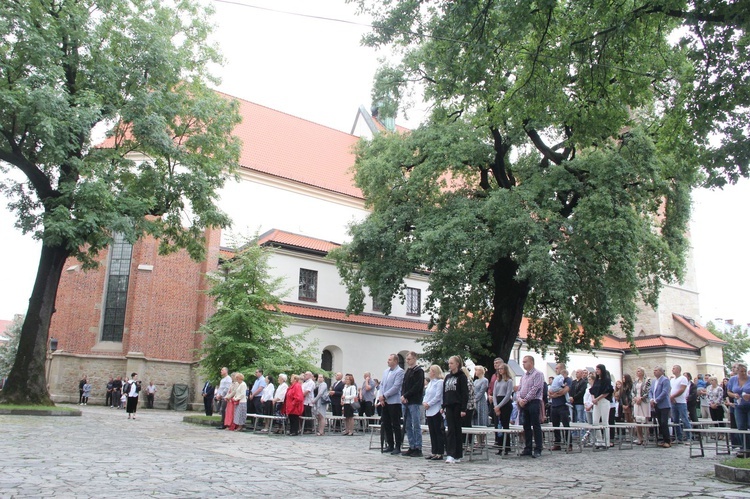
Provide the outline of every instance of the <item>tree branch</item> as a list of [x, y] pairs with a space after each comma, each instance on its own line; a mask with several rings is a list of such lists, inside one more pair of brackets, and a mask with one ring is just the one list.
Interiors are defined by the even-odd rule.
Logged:
[[534, 145], [541, 153], [547, 159], [558, 165], [560, 165], [566, 158], [563, 153], [558, 153], [548, 146], [544, 142], [539, 135], [536, 130], [526, 127], [528, 120], [524, 124], [524, 129]]
[[[491, 168], [494, 177], [500, 186], [506, 189], [512, 188], [515, 184], [515, 179], [510, 171], [507, 167], [506, 157], [511, 145], [505, 142], [499, 130], [494, 127], [490, 127], [494, 143], [494, 150], [496, 151], [494, 163]], [[489, 187], [489, 183], [487, 183], [487, 187]]]
[[31, 183], [35, 190], [40, 200], [43, 200], [58, 194], [52, 187], [46, 175], [32, 163], [27, 160], [20, 152], [15, 150], [15, 144], [11, 143], [11, 138], [4, 134], [13, 148], [13, 152], [0, 149], [0, 160], [4, 161], [17, 167], [24, 173]]

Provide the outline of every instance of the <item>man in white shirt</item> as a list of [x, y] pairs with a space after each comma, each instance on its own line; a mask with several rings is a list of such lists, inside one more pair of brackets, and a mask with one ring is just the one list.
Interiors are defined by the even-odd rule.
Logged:
[[687, 399], [689, 383], [686, 377], [681, 374], [681, 365], [674, 365], [672, 371], [674, 378], [670, 380], [671, 390], [670, 394], [671, 412], [671, 416], [673, 423], [678, 424], [675, 428], [675, 437], [678, 442], [683, 443], [687, 437], [683, 433], [683, 429], [687, 431], [691, 429], [691, 425], [688, 414], [687, 407]]
[[302, 387], [304, 408], [303, 416], [306, 418], [312, 418], [304, 420], [303, 429], [303, 433], [312, 433], [313, 431], [312, 408], [314, 396], [315, 384], [312, 373], [308, 371], [304, 373], [304, 380]]
[[225, 398], [231, 386], [232, 382], [231, 378], [228, 374], [228, 367], [221, 367], [221, 380], [218, 389], [216, 390], [215, 397], [220, 406], [219, 411], [221, 415], [221, 424], [217, 429], [225, 429], [224, 421], [227, 402]]

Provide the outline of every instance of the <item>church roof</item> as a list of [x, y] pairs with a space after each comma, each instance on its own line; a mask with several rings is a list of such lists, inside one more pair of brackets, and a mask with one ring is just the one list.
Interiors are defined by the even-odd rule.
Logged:
[[726, 343], [725, 341], [719, 338], [707, 329], [696, 322], [692, 318], [674, 313], [672, 315], [675, 320], [690, 331], [692, 332], [702, 339], [706, 341], [721, 343]]
[[643, 349], [669, 347], [695, 351], [699, 350], [697, 347], [679, 338], [670, 336], [654, 336], [650, 337], [640, 337], [635, 339], [635, 344], [638, 349]]
[[340, 246], [339, 244], [307, 236], [292, 233], [276, 229], [272, 229], [259, 237], [258, 245], [272, 245], [294, 249], [311, 251], [326, 254], [330, 251]]
[[360, 138], [344, 132], [241, 99], [222, 94], [239, 102], [242, 121], [234, 130], [234, 134], [240, 138], [243, 144], [239, 165], [243, 168], [305, 184], [360, 199], [363, 197], [361, 191], [355, 187], [351, 170], [355, 159], [353, 148]]
[[[243, 141], [239, 162], [241, 168], [304, 184], [363, 200], [362, 192], [355, 186], [351, 169], [355, 161], [354, 149], [359, 137], [239, 98], [216, 91], [220, 95], [228, 99], [235, 99], [239, 104], [239, 110], [242, 120], [232, 133]], [[98, 147], [113, 147], [114, 137], [108, 137]]]
[[280, 306], [281, 311], [293, 316], [327, 320], [331, 321], [392, 328], [404, 330], [410, 330], [422, 333], [429, 333], [428, 322], [405, 319], [388, 316], [371, 314], [347, 315], [344, 310], [302, 305], [289, 303], [285, 303]]

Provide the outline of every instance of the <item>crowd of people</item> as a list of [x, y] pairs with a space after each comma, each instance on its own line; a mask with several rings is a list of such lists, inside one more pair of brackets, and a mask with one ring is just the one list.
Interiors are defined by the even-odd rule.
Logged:
[[[120, 409], [125, 409], [129, 419], [135, 419], [136, 415], [139, 397], [142, 391], [142, 384], [138, 377], [137, 373], [131, 373], [130, 377], [126, 376], [110, 377], [106, 385], [105, 394], [105, 407]], [[79, 382], [79, 405], [87, 405], [92, 392], [92, 385], [85, 374]], [[146, 392], [147, 408], [154, 409], [154, 400], [157, 389], [152, 380], [146, 388]]]
[[[657, 423], [658, 431], [653, 436], [660, 447], [667, 448], [690, 439], [691, 422], [697, 422], [699, 417], [720, 421], [730, 417], [732, 428], [747, 429], [750, 425], [750, 385], [746, 366], [738, 363], [731, 378], [719, 379], [709, 374], [699, 374], [695, 380], [678, 365], [673, 365], [670, 378], [662, 366], [654, 368], [652, 378], [643, 367], [615, 381], [605, 365], [600, 364], [591, 372], [585, 369], [576, 370], [571, 377], [564, 363], [556, 364], [554, 376], [547, 379], [535, 366], [532, 355], [522, 358], [523, 374], [517, 379], [502, 358], [495, 358], [491, 378], [482, 366], [475, 366], [473, 376], [458, 355], [449, 358], [446, 371], [438, 364], [422, 367], [415, 352], [408, 352], [403, 369], [396, 354], [391, 354], [380, 381], [366, 372], [359, 387], [351, 374], [336, 373], [329, 386], [323, 374], [304, 373], [278, 376], [277, 385], [259, 369], [252, 387], [247, 386], [241, 373], [230, 374], [227, 368], [222, 368], [220, 384], [215, 388], [207, 381], [202, 390], [206, 414], [221, 413], [222, 429], [242, 432], [249, 413], [289, 419], [289, 434], [314, 433], [322, 437], [326, 430], [326, 415], [329, 407], [333, 416], [343, 416], [342, 435], [349, 436], [355, 433], [355, 415], [373, 417], [376, 412], [380, 418], [384, 453], [455, 463], [462, 459], [464, 437], [462, 428], [477, 426], [509, 429], [511, 425], [523, 426], [523, 456], [541, 457], [543, 444], [541, 424], [548, 421], [556, 428], [569, 426], [572, 421], [608, 428], [570, 433], [588, 445], [612, 448], [616, 434], [615, 422]], [[562, 450], [572, 442], [563, 432], [555, 430], [552, 450]], [[495, 442], [499, 454], [510, 452], [509, 440], [498, 431]], [[649, 427], [637, 426], [634, 444], [641, 445], [649, 438]], [[428, 426], [431, 446], [428, 456], [422, 450], [422, 423]], [[275, 418], [266, 418], [260, 432], [283, 431], [273, 424]], [[733, 444], [739, 447], [738, 455], [750, 457], [748, 446], [733, 436]], [[401, 452], [405, 439], [410, 447]]]

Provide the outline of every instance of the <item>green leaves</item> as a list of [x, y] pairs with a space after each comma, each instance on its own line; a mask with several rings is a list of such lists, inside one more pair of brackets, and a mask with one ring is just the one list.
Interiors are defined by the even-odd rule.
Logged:
[[[62, 2], [24, 0], [0, 5], [0, 37], [7, 41], [0, 50], [0, 161], [12, 166], [22, 175], [5, 175], [1, 185], [18, 215], [20, 227], [50, 245], [62, 245], [87, 265], [95, 264], [94, 255], [109, 243], [113, 229], [124, 232], [131, 241], [146, 233], [161, 238], [161, 251], [168, 252], [184, 246], [194, 258], [203, 258], [202, 232], [206, 227], [226, 227], [230, 221], [216, 206], [216, 192], [236, 169], [241, 144], [231, 133], [240, 119], [237, 104], [206, 87], [213, 80], [207, 67], [221, 61], [216, 50], [205, 42], [210, 30], [207, 11], [194, 1], [180, 1], [174, 4], [154, 0]], [[101, 132], [109, 130], [110, 140], [100, 149]]]
[[222, 367], [227, 367], [232, 371], [238, 371], [250, 376], [257, 367], [268, 373], [297, 373], [309, 370], [320, 371], [314, 361], [315, 344], [305, 346], [305, 332], [288, 334], [284, 332], [292, 318], [280, 312], [279, 306], [285, 291], [281, 289], [283, 278], [272, 276], [269, 271], [268, 259], [270, 255], [267, 249], [257, 246], [254, 241], [248, 241], [243, 245], [234, 249], [235, 257], [224, 263], [220, 273], [209, 275], [211, 287], [207, 293], [215, 299], [217, 310], [200, 329], [204, 337], [201, 353], [201, 368], [208, 378], [215, 379]]
[[9, 325], [4, 333], [10, 340], [0, 346], [0, 378], [7, 378], [16, 359], [21, 334], [21, 330], [23, 323], [23, 316], [16, 316], [11, 324]]
[[[381, 301], [397, 294], [408, 272], [418, 269], [430, 272], [430, 297], [426, 307], [438, 332], [427, 342], [430, 353], [447, 353], [446, 345], [482, 359], [488, 352], [508, 358], [524, 315], [530, 319], [528, 343], [541, 351], [554, 345], [560, 359], [574, 349], [591, 349], [616, 325], [630, 338], [640, 301], [655, 307], [662, 284], [680, 279], [685, 256], [690, 190], [705, 178], [716, 184], [746, 170], [747, 119], [736, 112], [741, 101], [747, 108], [747, 85], [722, 62], [699, 58], [708, 54], [733, 54], [730, 59], [744, 69], [747, 15], [722, 2], [613, 3], [605, 2], [367, 2], [359, 3], [375, 17], [374, 32], [366, 42], [398, 48], [404, 58], [380, 72], [374, 93], [400, 103], [413, 81], [422, 84], [434, 110], [426, 124], [404, 135], [385, 134], [359, 146], [355, 178], [374, 213], [364, 222], [352, 228], [353, 241], [338, 255], [339, 268], [350, 291], [350, 309], [356, 310], [367, 291]], [[722, 102], [712, 77], [732, 83], [736, 94]], [[705, 161], [707, 157], [725, 157], [734, 146], [735, 164]], [[696, 35], [678, 44], [674, 34], [681, 25]], [[722, 146], [707, 139], [713, 132], [725, 132]], [[705, 117], [694, 110], [697, 102], [710, 108]], [[710, 37], [702, 47], [698, 35]]]
[[710, 332], [726, 342], [722, 349], [725, 371], [727, 374], [732, 372], [732, 366], [737, 363], [743, 363], [745, 355], [750, 351], [750, 334], [747, 329], [739, 325], [732, 325], [730, 328], [720, 331], [711, 321], [705, 326]]

